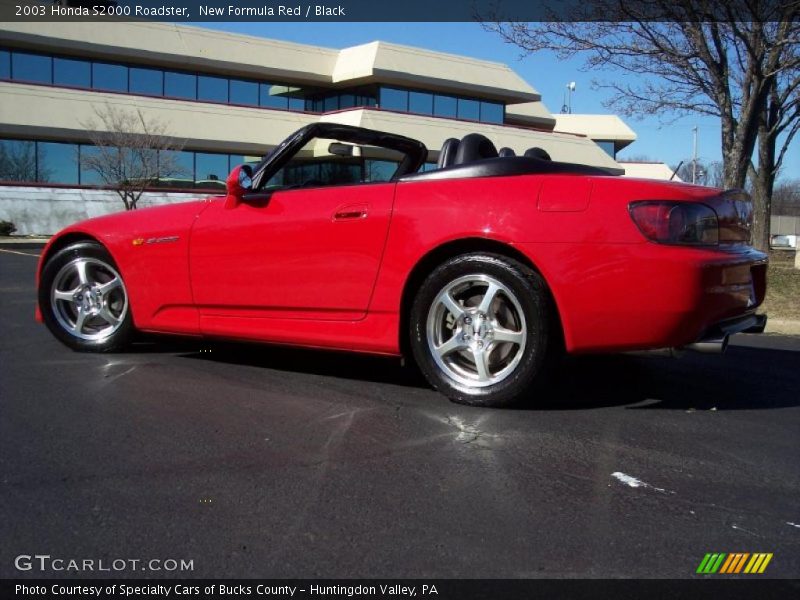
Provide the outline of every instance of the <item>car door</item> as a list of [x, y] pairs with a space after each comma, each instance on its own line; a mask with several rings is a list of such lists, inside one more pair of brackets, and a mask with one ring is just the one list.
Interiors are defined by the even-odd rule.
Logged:
[[395, 183], [373, 183], [306, 189], [289, 189], [272, 193], [266, 201], [240, 203], [231, 209], [219, 200], [199, 216], [193, 228], [190, 247], [190, 272], [194, 302], [199, 309], [202, 333], [239, 335], [271, 339], [270, 331], [283, 326], [278, 323], [301, 319], [327, 321], [357, 320], [365, 317], [379, 267], [390, 223]]

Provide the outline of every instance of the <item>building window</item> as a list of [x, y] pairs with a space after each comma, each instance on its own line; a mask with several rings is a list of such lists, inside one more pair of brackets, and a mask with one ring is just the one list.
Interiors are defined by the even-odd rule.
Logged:
[[148, 67], [141, 65], [92, 61], [66, 56], [57, 56], [4, 49], [0, 51], [0, 78], [57, 85], [171, 98], [306, 112], [325, 112], [362, 107], [373, 107], [377, 105], [387, 110], [502, 124], [504, 120], [504, 105], [501, 103], [387, 86], [359, 88], [341, 91], [302, 88], [279, 83], [253, 81]]
[[52, 59], [48, 56], [15, 51], [12, 54], [12, 75], [14, 80], [41, 83], [52, 83]]
[[289, 88], [285, 86], [276, 85], [268, 83], [262, 83], [260, 86], [260, 98], [259, 102], [260, 106], [268, 108], [282, 109], [284, 110], [288, 108], [287, 93]]
[[339, 95], [336, 94], [332, 94], [325, 97], [323, 103], [323, 111], [326, 112], [339, 110], [340, 107], [339, 102]]
[[127, 67], [120, 65], [108, 63], [101, 63], [95, 62], [92, 66], [92, 88], [100, 90], [122, 92], [128, 92], [128, 71]]
[[442, 117], [453, 118], [457, 118], [457, 98], [450, 96], [436, 95], [434, 99], [434, 115]]
[[0, 50], [0, 79], [11, 79], [11, 56], [10, 52], [4, 50]]
[[298, 111], [302, 112], [305, 111], [306, 99], [305, 91], [300, 88], [292, 87], [287, 88], [288, 104], [288, 109], [294, 111]]
[[52, 183], [77, 185], [79, 181], [78, 156], [78, 144], [42, 142], [37, 142], [37, 181], [44, 183]]
[[104, 185], [105, 183], [96, 171], [87, 167], [86, 163], [90, 157], [98, 156], [99, 151], [94, 145], [81, 145], [80, 146], [79, 180], [81, 185]]
[[322, 112], [323, 108], [323, 99], [321, 98], [306, 97], [303, 110], [306, 112]]
[[158, 178], [157, 185], [161, 187], [193, 188], [194, 180], [194, 153], [186, 151], [169, 150], [167, 151], [159, 151], [159, 167], [174, 171], [168, 176]]
[[34, 142], [13, 140], [0, 140], [0, 180], [4, 181], [23, 182], [31, 182], [36, 180], [36, 151]]
[[225, 187], [225, 183], [229, 170], [229, 158], [227, 154], [219, 154], [203, 153], [197, 152], [195, 155], [195, 187], [204, 188]]
[[163, 73], [161, 70], [148, 68], [135, 67], [131, 67], [129, 72], [130, 82], [130, 92], [136, 94], [155, 96], [164, 96]]
[[[93, 145], [46, 141], [0, 140], [0, 181], [17, 182], [31, 184], [48, 184], [98, 186], [106, 185], [97, 172], [87, 166], [88, 159], [99, 154], [100, 150]], [[232, 168], [246, 162], [255, 163], [259, 157], [187, 151], [163, 151], [159, 156], [169, 155], [170, 166], [176, 166], [178, 171], [153, 183], [154, 187], [162, 187], [178, 189], [197, 189], [218, 190], [224, 188], [227, 175]]]
[[483, 101], [472, 98], [430, 93], [417, 90], [410, 90], [388, 87], [381, 87], [379, 106], [384, 109], [417, 114], [494, 123], [503, 123], [504, 117], [504, 104], [496, 102]]
[[616, 153], [615, 148], [615, 144], [613, 141], [601, 140], [597, 140], [594, 142], [610, 156], [610, 157], [615, 158]]
[[259, 102], [259, 88], [256, 82], [232, 79], [230, 81], [230, 102], [234, 104], [254, 106], [258, 106]]
[[433, 114], [433, 94], [422, 92], [411, 91], [409, 94], [409, 112], [418, 114], [431, 115]]
[[88, 61], [55, 57], [53, 67], [53, 81], [55, 85], [61, 85], [70, 87], [91, 88], [91, 63]]
[[353, 94], [340, 94], [339, 97], [339, 109], [346, 109], [353, 108], [358, 106], [357, 101], [357, 97]]
[[228, 80], [224, 78], [207, 76], [198, 76], [198, 99], [211, 102], [224, 103], [228, 103]]
[[480, 118], [480, 105], [479, 101], [469, 99], [459, 98], [457, 105], [457, 115], [459, 119], [464, 119], [478, 121]]
[[168, 97], [190, 99], [197, 99], [197, 75], [172, 71], [165, 71], [164, 76], [164, 95]]
[[504, 105], [500, 103], [484, 101], [480, 101], [480, 119], [482, 122], [502, 124], [504, 121]]
[[380, 100], [379, 104], [381, 109], [393, 110], [405, 112], [408, 112], [408, 91], [400, 89], [387, 87], [382, 87], [380, 90]]

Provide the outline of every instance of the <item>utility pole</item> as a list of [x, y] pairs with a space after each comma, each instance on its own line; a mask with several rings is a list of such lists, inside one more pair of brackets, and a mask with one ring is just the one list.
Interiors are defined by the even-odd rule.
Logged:
[[697, 150], [698, 130], [698, 126], [696, 125], [692, 128], [693, 134], [693, 150], [692, 173], [692, 183], [695, 184], [696, 182], [697, 160]]
[[571, 99], [572, 93], [576, 88], [576, 82], [573, 81], [566, 85], [566, 91], [564, 95], [564, 101], [562, 105], [561, 112], [563, 114], [572, 114]]

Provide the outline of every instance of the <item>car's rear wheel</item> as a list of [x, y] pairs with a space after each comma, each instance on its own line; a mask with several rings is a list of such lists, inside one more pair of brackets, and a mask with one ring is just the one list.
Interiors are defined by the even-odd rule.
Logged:
[[101, 352], [120, 350], [130, 339], [133, 332], [133, 325], [127, 290], [113, 258], [102, 245], [92, 242], [80, 242], [63, 248], [47, 261], [42, 272], [39, 289], [39, 304], [43, 319], [50, 331], [62, 342], [75, 350]]
[[517, 402], [531, 400], [534, 387], [542, 373], [551, 344], [552, 328], [549, 297], [544, 281], [537, 273], [522, 263], [504, 256], [480, 253], [458, 256], [443, 263], [430, 274], [422, 284], [413, 303], [410, 316], [412, 350], [420, 369], [432, 385], [455, 402], [484, 406], [506, 406]]

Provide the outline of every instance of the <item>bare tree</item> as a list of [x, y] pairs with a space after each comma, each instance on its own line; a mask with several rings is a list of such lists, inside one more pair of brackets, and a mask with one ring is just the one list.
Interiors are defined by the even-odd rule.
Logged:
[[773, 208], [775, 214], [783, 216], [800, 216], [800, 180], [796, 179], [784, 180], [778, 183], [775, 187], [773, 197]]
[[44, 165], [45, 161], [43, 156], [40, 156], [43, 164], [40, 169], [39, 177], [37, 179], [36, 166], [36, 148], [34, 142], [22, 141], [0, 141], [0, 181], [26, 182], [47, 181], [49, 173]]
[[141, 197], [147, 188], [158, 184], [158, 180], [187, 174], [177, 161], [173, 152], [183, 149], [183, 144], [169, 135], [166, 125], [158, 120], [146, 118], [140, 109], [124, 110], [107, 104], [101, 108], [95, 107], [96, 118], [80, 124], [88, 131], [95, 150], [83, 153], [81, 157], [82, 168], [95, 172], [104, 185], [113, 188], [123, 202], [126, 210], [135, 210]]
[[[606, 105], [628, 115], [660, 115], [665, 121], [696, 112], [720, 118], [724, 187], [744, 188], [759, 134], [765, 141], [766, 160], [770, 141], [795, 130], [799, 114], [789, 101], [796, 98], [800, 80], [797, 76], [800, 61], [800, 0], [729, 0], [723, 3], [706, 0], [592, 0], [556, 21], [537, 23], [502, 22], [499, 12], [484, 21], [484, 26], [529, 54], [543, 50], [555, 51], [561, 59], [584, 55], [586, 70], [615, 70], [620, 76], [612, 81], [594, 81], [595, 87], [612, 92]], [[768, 248], [769, 197], [774, 179], [754, 188], [757, 232], [753, 243], [760, 248]], [[774, 127], [775, 120], [765, 121], [771, 101], [781, 115], [782, 130]], [[786, 145], [792, 139], [785, 135]]]

